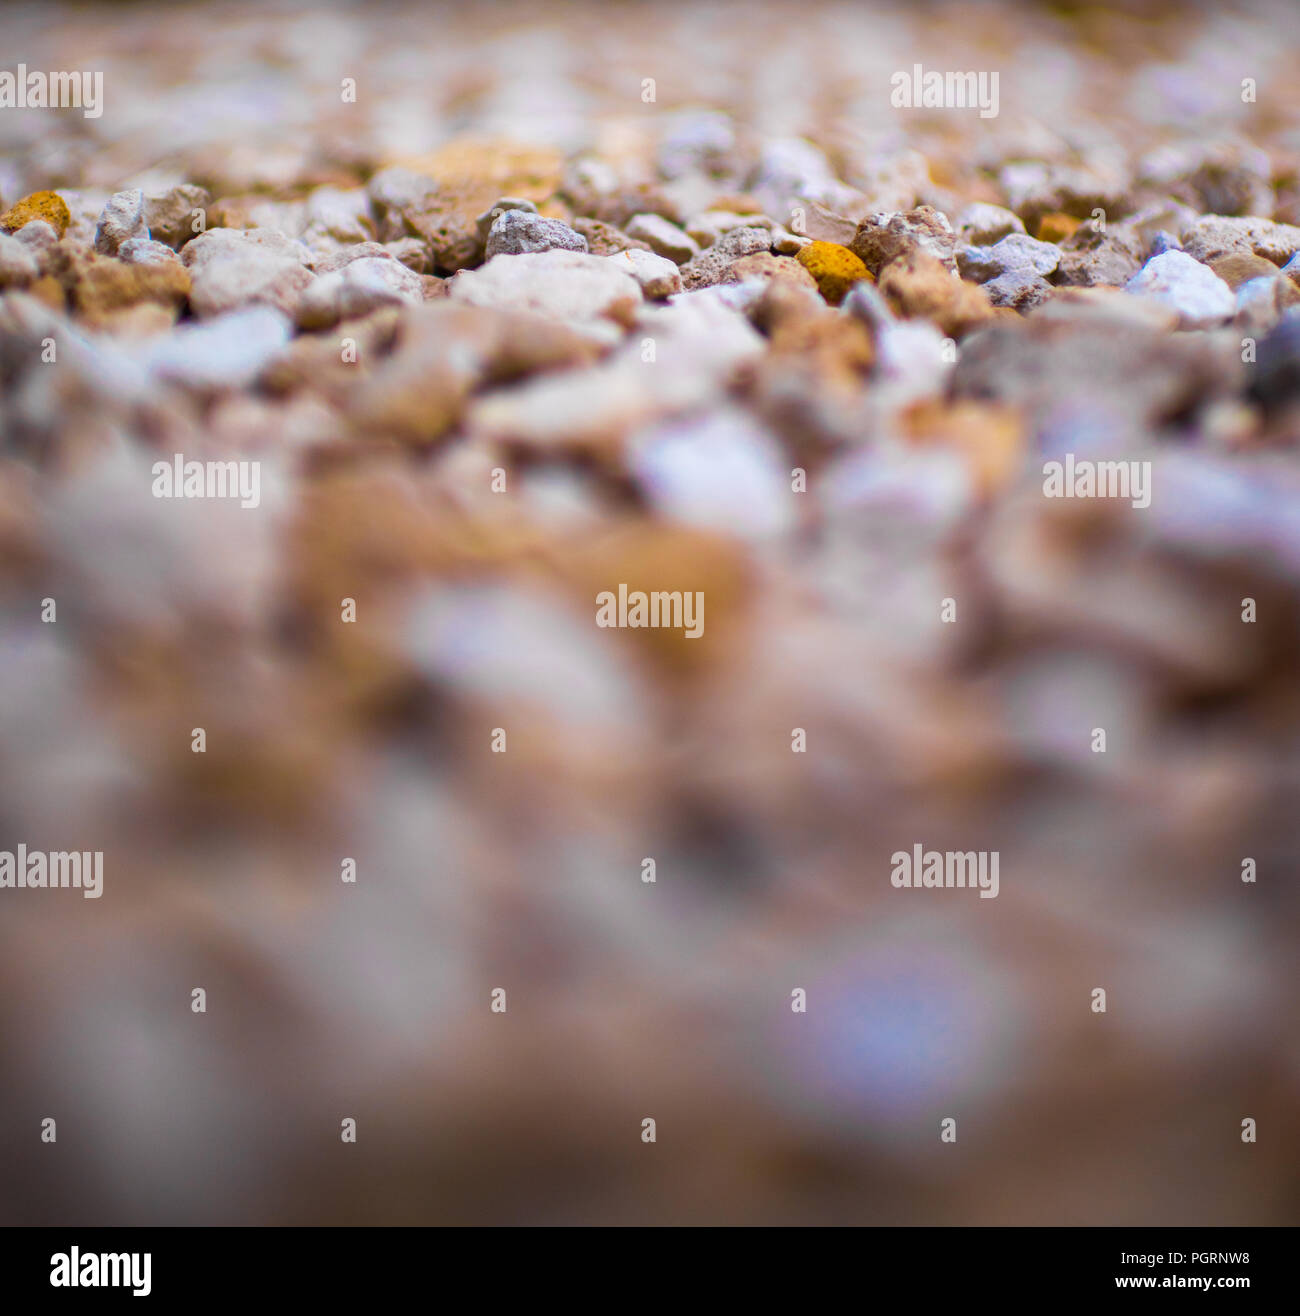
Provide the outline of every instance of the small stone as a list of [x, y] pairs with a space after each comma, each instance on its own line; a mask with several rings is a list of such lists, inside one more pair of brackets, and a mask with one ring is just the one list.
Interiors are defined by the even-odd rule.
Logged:
[[1270, 410], [1293, 405], [1300, 401], [1300, 311], [1290, 310], [1258, 345], [1257, 361], [1252, 374], [1250, 393], [1255, 400]]
[[283, 351], [291, 338], [292, 327], [287, 317], [273, 307], [261, 305], [218, 316], [202, 324], [186, 324], [152, 344], [145, 358], [147, 366], [159, 377], [200, 392], [247, 387]]
[[1044, 276], [1056, 271], [1061, 254], [1053, 244], [1040, 241], [1023, 234], [1013, 234], [988, 247], [973, 246], [957, 249], [956, 262], [962, 277], [981, 283], [1004, 275], [1033, 276]]
[[68, 205], [58, 193], [51, 191], [40, 191], [25, 196], [0, 216], [0, 232], [15, 233], [29, 223], [38, 220], [48, 223], [62, 239], [71, 222], [71, 215]]
[[13, 236], [0, 232], [0, 290], [11, 288], [24, 288], [39, 277], [40, 270], [36, 252]]
[[518, 209], [511, 209], [503, 212], [493, 223], [486, 244], [485, 255], [488, 260], [499, 254], [520, 254], [559, 250], [588, 252], [588, 244], [585, 238], [560, 220], [547, 218]]
[[535, 215], [539, 213], [536, 204], [529, 199], [505, 197], [499, 199], [476, 217], [476, 229], [481, 243], [486, 246], [492, 227], [501, 216], [512, 210], [522, 211]]
[[39, 256], [54, 246], [60, 240], [56, 231], [47, 221], [34, 220], [29, 222], [14, 234], [14, 238]]
[[1286, 264], [1300, 249], [1300, 227], [1256, 217], [1236, 217], [1209, 215], [1197, 220], [1184, 229], [1180, 236], [1185, 251], [1196, 260], [1207, 263], [1221, 256], [1232, 254], [1252, 254], [1264, 257], [1279, 266]]
[[1259, 278], [1271, 278], [1279, 273], [1278, 267], [1272, 262], [1263, 257], [1248, 253], [1236, 253], [1220, 257], [1208, 262], [1209, 268], [1235, 291], [1244, 283]]
[[[144, 193], [144, 220], [150, 237], [177, 250], [208, 226], [206, 212], [212, 201], [211, 195], [205, 188], [192, 184], [182, 184], [168, 189]], [[195, 229], [194, 225], [201, 217], [204, 221], [203, 228]]]
[[1081, 222], [1078, 218], [1058, 212], [1049, 212], [1039, 219], [1037, 236], [1040, 241], [1051, 243], [1059, 243], [1073, 234], [1078, 228]]
[[766, 252], [756, 252], [736, 260], [724, 270], [722, 283], [737, 283], [755, 279], [802, 287], [815, 292], [818, 290], [816, 280], [810, 272], [799, 260]]
[[95, 234], [94, 247], [97, 253], [108, 255], [116, 254], [123, 242], [135, 238], [149, 238], [149, 232], [144, 216], [144, 192], [138, 188], [115, 193], [101, 212]]
[[1246, 280], [1236, 290], [1236, 311], [1233, 321], [1235, 327], [1256, 336], [1266, 333], [1275, 326], [1290, 303], [1286, 295], [1293, 297], [1300, 292], [1290, 281], [1275, 274]]
[[813, 277], [821, 294], [830, 305], [838, 306], [854, 283], [872, 276], [862, 260], [850, 249], [833, 243], [814, 241], [800, 251], [796, 259]]
[[1090, 220], [1081, 224], [1075, 232], [1061, 242], [1059, 250], [1059, 263], [1053, 279], [1060, 286], [1092, 287], [1097, 286], [1121, 287], [1141, 268], [1140, 238], [1125, 226], [1113, 225], [1105, 229]]
[[297, 308], [297, 322], [301, 328], [309, 330], [327, 328], [341, 320], [361, 317], [386, 305], [421, 304], [425, 299], [422, 277], [390, 257], [363, 257], [350, 262], [341, 269], [318, 277], [304, 290]]
[[699, 254], [699, 245], [679, 227], [658, 214], [643, 213], [632, 216], [625, 226], [625, 231], [629, 237], [645, 242], [654, 253], [682, 265], [690, 261]]
[[200, 319], [255, 303], [272, 305], [293, 317], [302, 294], [314, 277], [305, 263], [310, 257], [302, 245], [273, 231], [213, 229], [185, 244], [180, 257], [192, 275], [191, 306]]
[[878, 282], [880, 290], [895, 311], [905, 318], [924, 318], [932, 321], [947, 334], [956, 337], [994, 318], [994, 309], [981, 287], [959, 279], [937, 259], [919, 251], [914, 251], [891, 262], [882, 272]]
[[727, 407], [700, 417], [665, 422], [634, 434], [629, 441], [629, 467], [653, 509], [669, 520], [753, 539], [779, 534], [793, 526], [795, 502], [789, 496], [789, 475], [777, 439], [747, 412]]
[[547, 252], [497, 255], [479, 269], [459, 272], [449, 285], [450, 300], [472, 305], [528, 312], [569, 323], [586, 325], [596, 331], [604, 324], [606, 339], [618, 338], [617, 323], [628, 324], [642, 298], [640, 286], [631, 274], [616, 267], [609, 259], [566, 250], [552, 250]]
[[771, 235], [770, 230], [754, 227], [744, 227], [730, 231], [682, 267], [684, 288], [699, 289], [723, 282], [727, 268], [738, 259], [756, 252], [770, 251]]
[[819, 202], [813, 200], [805, 208], [801, 235], [811, 240], [826, 241], [850, 247], [858, 229], [858, 224], [850, 218], [836, 212]]
[[50, 270], [67, 291], [73, 306], [88, 323], [100, 323], [107, 314], [143, 302], [156, 302], [174, 311], [182, 305], [191, 289], [190, 273], [178, 263], [154, 265], [130, 265], [116, 259], [98, 256], [68, 238], [50, 253]]
[[1148, 255], [1157, 255], [1172, 250], [1182, 250], [1182, 244], [1175, 235], [1165, 230], [1159, 230], [1151, 240]]
[[1150, 299], [1131, 297], [1119, 287], [1107, 286], [1056, 287], [1051, 297], [1034, 311], [1034, 321], [1108, 321], [1125, 326], [1151, 329], [1166, 332], [1176, 329], [1179, 321], [1177, 312]]
[[574, 219], [572, 228], [587, 239], [589, 253], [599, 256], [615, 255], [629, 249], [637, 249], [649, 252], [653, 250], [648, 243], [630, 236], [615, 226], [596, 219], [579, 217]]
[[1012, 210], [986, 203], [972, 203], [959, 214], [957, 221], [957, 239], [964, 245], [992, 245], [1013, 233], [1025, 233], [1024, 223]]
[[1231, 288], [1208, 267], [1184, 252], [1171, 251], [1151, 258], [1139, 273], [1128, 281], [1126, 292], [1152, 298], [1177, 311], [1183, 328], [1199, 328], [1215, 325], [1232, 316], [1236, 308], [1236, 301]]
[[329, 186], [316, 189], [307, 197], [303, 217], [303, 240], [315, 245], [323, 239], [341, 243], [361, 243], [374, 237], [374, 225], [370, 212], [370, 200], [365, 190], [360, 188], [343, 189]]
[[744, 213], [727, 210], [710, 209], [694, 215], [685, 226], [685, 230], [701, 249], [711, 246], [726, 234], [740, 228], [762, 228], [785, 233], [776, 223], [765, 215]]
[[123, 242], [117, 251], [118, 258], [128, 264], [156, 264], [181, 263], [179, 254], [170, 247], [146, 237], [136, 237]]
[[637, 280], [645, 297], [651, 300], [662, 300], [683, 290], [680, 269], [673, 261], [646, 250], [635, 248], [630, 248], [617, 254], [605, 258], [632, 275]]
[[850, 247], [873, 275], [878, 275], [881, 269], [891, 261], [912, 251], [920, 251], [938, 260], [949, 270], [955, 270], [954, 255], [954, 235], [946, 216], [929, 205], [922, 205], [908, 211], [891, 215], [874, 214], [862, 219]]

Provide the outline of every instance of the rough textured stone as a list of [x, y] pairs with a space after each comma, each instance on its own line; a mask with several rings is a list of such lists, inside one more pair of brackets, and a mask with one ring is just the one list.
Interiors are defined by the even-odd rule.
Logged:
[[1061, 243], [1055, 281], [1062, 286], [1122, 286], [1141, 268], [1142, 254], [1138, 249], [1139, 241], [1128, 228], [1111, 227], [1104, 230], [1091, 221], [1086, 221]]
[[1152, 298], [1178, 312], [1183, 327], [1196, 328], [1214, 325], [1232, 316], [1237, 306], [1231, 288], [1210, 269], [1184, 252], [1171, 251], [1151, 258], [1139, 273], [1133, 276], [1125, 287], [1129, 293]]
[[1300, 226], [1281, 224], [1259, 217], [1231, 217], [1211, 215], [1202, 217], [1184, 228], [1180, 235], [1184, 250], [1197, 260], [1208, 263], [1222, 256], [1234, 254], [1252, 254], [1263, 257], [1280, 266], [1286, 264], [1300, 249]]
[[682, 291], [682, 282], [679, 268], [673, 261], [649, 251], [635, 248], [631, 248], [605, 258], [614, 263], [616, 268], [630, 273], [637, 281], [647, 299], [660, 300]]
[[150, 237], [144, 213], [144, 193], [140, 188], [115, 193], [101, 212], [95, 234], [94, 247], [97, 252], [108, 255], [116, 254], [124, 242], [133, 239]]
[[207, 208], [212, 204], [212, 196], [205, 188], [192, 184], [181, 184], [174, 187], [156, 191], [146, 190], [144, 194], [144, 219], [151, 239], [178, 249], [198, 234], [194, 225], [198, 219], [204, 218], [203, 228], [209, 227], [206, 217]]
[[653, 250], [648, 242], [632, 237], [613, 225], [594, 219], [578, 217], [574, 219], [572, 227], [586, 239], [591, 254], [601, 256], [613, 255], [629, 249], [637, 249], [649, 252]]
[[58, 193], [51, 191], [41, 191], [25, 196], [0, 216], [0, 232], [15, 233], [29, 223], [38, 220], [49, 224], [62, 239], [71, 222], [71, 214], [67, 203]]
[[891, 215], [875, 214], [864, 219], [857, 229], [850, 247], [873, 275], [877, 275], [884, 266], [901, 255], [918, 251], [937, 259], [948, 269], [955, 270], [954, 253], [954, 234], [946, 216], [931, 206], [923, 205], [906, 212]]
[[913, 251], [891, 262], [882, 272], [878, 282], [882, 294], [897, 313], [907, 318], [924, 318], [932, 320], [947, 334], [957, 337], [994, 318], [994, 310], [982, 288], [959, 279], [938, 260], [919, 251]]
[[180, 257], [192, 276], [191, 305], [200, 318], [229, 311], [248, 304], [271, 304], [292, 317], [296, 312], [299, 299], [314, 277], [306, 265], [307, 251], [299, 244], [274, 232], [213, 229], [185, 244]]
[[768, 229], [745, 227], [730, 231], [682, 267], [683, 285], [688, 289], [703, 288], [723, 281], [726, 270], [735, 260], [754, 253], [770, 251], [772, 236]]
[[553, 250], [588, 251], [588, 243], [584, 237], [559, 220], [547, 218], [518, 209], [508, 209], [501, 213], [493, 223], [486, 242], [485, 255], [488, 260], [499, 254], [522, 254]]
[[675, 224], [656, 214], [644, 213], [632, 216], [625, 226], [627, 236], [646, 243], [652, 251], [681, 265], [691, 261], [699, 252], [699, 245]]
[[585, 323], [597, 328], [602, 320], [613, 331], [618, 323], [628, 324], [642, 298], [640, 286], [631, 274], [616, 267], [609, 259], [571, 251], [548, 252], [496, 256], [477, 271], [462, 271], [450, 282], [449, 295], [453, 301], [479, 306], [531, 312], [554, 320]]
[[304, 329], [326, 328], [342, 320], [366, 315], [384, 306], [405, 303], [420, 304], [426, 299], [422, 277], [391, 257], [367, 257], [349, 262], [340, 269], [317, 277], [303, 292], [296, 310], [297, 323]]
[[741, 258], [731, 263], [724, 272], [721, 283], [737, 283], [753, 279], [757, 279], [802, 287], [815, 292], [818, 288], [816, 280], [806, 267], [798, 259], [766, 252], [757, 252]]
[[1024, 222], [1014, 212], [1003, 207], [985, 203], [973, 203], [962, 210], [957, 219], [957, 240], [964, 245], [992, 245], [1011, 234], [1025, 232]]

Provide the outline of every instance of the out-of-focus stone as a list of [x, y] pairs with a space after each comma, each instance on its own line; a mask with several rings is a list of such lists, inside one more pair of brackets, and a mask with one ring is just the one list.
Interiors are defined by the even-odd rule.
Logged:
[[982, 288], [959, 279], [938, 260], [919, 251], [914, 251], [893, 261], [884, 268], [878, 281], [880, 290], [893, 309], [904, 318], [925, 318], [933, 321], [948, 335], [959, 337], [994, 318], [994, 310]]

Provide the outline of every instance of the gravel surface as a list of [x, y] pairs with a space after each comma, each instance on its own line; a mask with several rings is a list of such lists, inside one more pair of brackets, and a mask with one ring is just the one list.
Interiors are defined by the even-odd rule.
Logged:
[[[3, 69], [103, 71], [101, 112], [0, 106], [0, 848], [103, 853], [101, 898], [0, 882], [0, 1219], [5, 1223], [465, 1223], [1284, 1224], [1296, 1218], [1295, 842], [1300, 763], [1300, 19], [1294, 6], [1196, 7], [538, 4], [523, 6], [26, 6], [6, 11]], [[978, 891], [921, 883], [929, 852], [987, 857]], [[949, 104], [899, 104], [956, 72], [938, 84]]]

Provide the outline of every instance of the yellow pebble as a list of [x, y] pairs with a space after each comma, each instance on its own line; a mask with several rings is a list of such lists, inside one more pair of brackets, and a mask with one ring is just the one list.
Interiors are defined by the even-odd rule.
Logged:
[[797, 258], [813, 277], [823, 297], [832, 305], [838, 305], [854, 283], [863, 279], [871, 280], [871, 274], [861, 259], [845, 246], [825, 241], [813, 241], [799, 250]]
[[70, 210], [63, 198], [53, 191], [38, 191], [23, 198], [0, 216], [0, 230], [10, 233], [17, 231], [33, 220], [43, 220], [54, 228], [58, 236], [62, 238], [71, 222]]
[[1071, 216], [1057, 212], [1044, 214], [1039, 222], [1038, 239], [1047, 242], [1058, 243], [1070, 236], [1079, 228], [1081, 221]]

